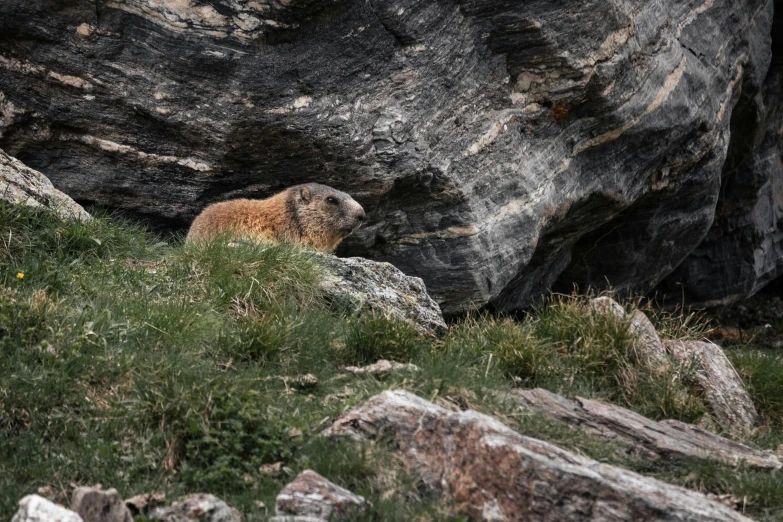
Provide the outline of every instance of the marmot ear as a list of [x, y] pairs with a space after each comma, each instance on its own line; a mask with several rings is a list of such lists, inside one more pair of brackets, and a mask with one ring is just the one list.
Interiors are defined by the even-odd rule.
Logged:
[[311, 194], [310, 190], [306, 187], [304, 187], [300, 189], [300, 195], [302, 199], [305, 203], [309, 203], [311, 199]]

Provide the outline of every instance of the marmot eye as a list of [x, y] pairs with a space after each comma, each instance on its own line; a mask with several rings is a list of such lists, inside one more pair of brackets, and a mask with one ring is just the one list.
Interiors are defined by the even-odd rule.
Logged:
[[336, 198], [332, 197], [327, 197], [326, 200], [326, 202], [330, 204], [336, 205], [338, 204], [338, 200]]

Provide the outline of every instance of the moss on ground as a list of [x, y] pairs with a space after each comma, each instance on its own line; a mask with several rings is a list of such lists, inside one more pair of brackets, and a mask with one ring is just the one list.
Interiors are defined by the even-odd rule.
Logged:
[[[230, 247], [222, 240], [197, 248], [151, 238], [142, 228], [116, 218], [100, 217], [86, 223], [66, 223], [27, 208], [0, 207], [0, 519], [10, 519], [20, 498], [43, 487], [64, 495], [75, 485], [100, 484], [117, 488], [123, 497], [151, 491], [165, 492], [170, 500], [189, 492], [210, 491], [240, 509], [248, 520], [262, 520], [272, 513], [276, 493], [302, 469], [310, 468], [372, 500], [375, 507], [360, 520], [461, 520], [448, 505], [437, 504], [420, 491], [417, 481], [398, 470], [384, 445], [328, 444], [315, 437], [328, 421], [349, 407], [388, 388], [406, 389], [428, 399], [493, 415], [525, 434], [541, 438], [602, 461], [622, 465], [697, 489], [746, 497], [748, 513], [773, 521], [783, 508], [783, 492], [774, 473], [736, 471], [718, 466], [679, 465], [662, 470], [618, 453], [611, 444], [589, 438], [554, 421], [518, 411], [496, 399], [494, 392], [517, 387], [543, 387], [568, 396], [579, 395], [612, 401], [655, 418], [699, 419], [705, 405], [682, 385], [684, 375], [652, 375], [636, 360], [624, 321], [592, 312], [586, 298], [560, 296], [522, 319], [477, 315], [455, 322], [442, 340], [419, 336], [412, 327], [377, 315], [351, 316], [329, 305], [317, 291], [320, 269], [312, 257], [290, 245]], [[753, 443], [771, 448], [783, 439], [783, 361], [745, 347], [732, 351], [733, 360], [748, 383], [768, 427]], [[341, 371], [342, 365], [370, 363], [381, 357], [416, 363], [420, 372], [356, 378]], [[647, 310], [663, 334], [672, 338], [699, 338], [704, 324], [695, 317], [660, 315]], [[295, 377], [311, 373], [318, 383], [299, 382]]]

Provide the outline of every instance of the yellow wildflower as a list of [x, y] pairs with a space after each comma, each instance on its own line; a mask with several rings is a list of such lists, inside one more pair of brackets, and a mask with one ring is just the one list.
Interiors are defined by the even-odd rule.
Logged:
[[16, 276], [20, 280], [24, 278], [24, 273], [22, 272], [18, 272]]

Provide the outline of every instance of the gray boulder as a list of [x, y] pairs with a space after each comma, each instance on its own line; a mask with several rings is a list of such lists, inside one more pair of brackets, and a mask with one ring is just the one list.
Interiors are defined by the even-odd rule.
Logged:
[[129, 509], [121, 499], [116, 489], [112, 488], [107, 490], [103, 490], [99, 487], [79, 487], [74, 490], [71, 501], [71, 506], [73, 510], [79, 514], [84, 522], [133, 522], [133, 517]]
[[21, 204], [48, 209], [62, 218], [67, 218], [85, 220], [90, 218], [89, 214], [78, 204], [65, 194], [55, 188], [49, 179], [41, 173], [27, 167], [18, 160], [0, 150], [0, 199], [12, 204]]
[[361, 258], [339, 258], [329, 255], [319, 255], [319, 260], [325, 268], [324, 278], [320, 287], [330, 299], [338, 301], [352, 309], [378, 312], [385, 315], [410, 322], [422, 333], [433, 335], [443, 334], [447, 328], [438, 305], [428, 294], [424, 284], [420, 278], [407, 276], [389, 263], [381, 263]]
[[22, 498], [19, 502], [19, 509], [10, 522], [83, 522], [80, 516], [76, 513], [52, 502], [37, 495], [29, 495]]
[[305, 470], [296, 477], [294, 481], [285, 486], [276, 499], [276, 515], [281, 516], [310, 517], [321, 520], [333, 520], [344, 519], [365, 509], [367, 504], [364, 498], [338, 486], [312, 470]]

